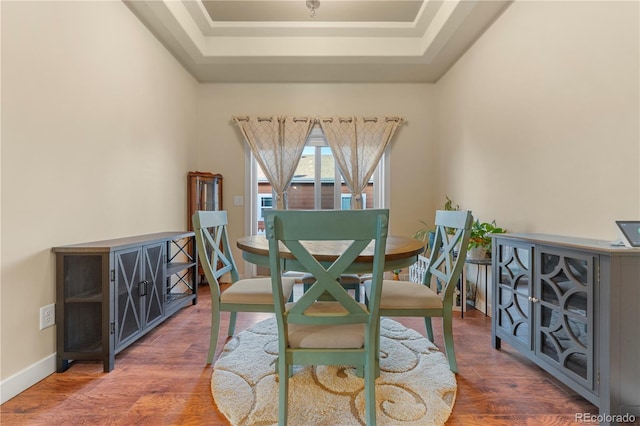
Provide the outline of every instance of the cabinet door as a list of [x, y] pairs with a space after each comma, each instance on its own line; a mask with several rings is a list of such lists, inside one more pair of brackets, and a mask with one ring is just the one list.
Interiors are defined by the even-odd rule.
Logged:
[[504, 338], [513, 346], [529, 352], [533, 350], [531, 335], [531, 318], [532, 304], [531, 300], [532, 288], [532, 246], [497, 239], [494, 254], [493, 268], [495, 288], [494, 307], [494, 331], [499, 337]]
[[222, 200], [223, 199], [222, 186], [223, 179], [222, 175], [206, 172], [188, 172], [188, 229], [193, 231], [191, 220], [193, 213], [198, 210], [215, 211], [223, 209]]
[[196, 182], [196, 206], [197, 210], [202, 210], [213, 211], [220, 210], [221, 206], [219, 199], [219, 180], [216, 178], [198, 178]]
[[593, 315], [593, 292], [595, 281], [595, 257], [590, 254], [548, 247], [539, 247], [537, 254], [538, 276], [535, 295], [536, 307], [535, 343], [537, 355], [544, 361], [565, 374], [570, 378], [589, 389], [593, 389], [593, 344], [594, 338]]
[[118, 348], [137, 335], [142, 330], [143, 326], [141, 288], [143, 285], [141, 264], [142, 252], [141, 246], [133, 249], [123, 250], [115, 252], [115, 310], [117, 321], [115, 341], [115, 347]]
[[144, 278], [141, 296], [143, 300], [144, 311], [143, 328], [158, 320], [161, 320], [164, 314], [164, 294], [165, 266], [164, 243], [160, 243], [150, 246], [145, 246], [143, 250], [144, 274]]

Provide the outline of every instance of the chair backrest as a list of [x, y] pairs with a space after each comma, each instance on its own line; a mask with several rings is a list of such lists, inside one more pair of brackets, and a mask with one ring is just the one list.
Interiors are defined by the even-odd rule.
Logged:
[[[269, 241], [270, 261], [276, 315], [280, 326], [283, 322], [309, 324], [340, 324], [369, 323], [372, 317], [377, 319], [384, 267], [384, 259], [388, 229], [388, 209], [372, 209], [370, 210], [315, 210], [274, 210], [265, 212], [266, 236]], [[339, 277], [371, 243], [373, 246], [372, 287], [368, 309], [356, 302], [338, 282]], [[282, 268], [283, 264], [279, 248], [280, 244], [286, 246], [296, 260], [287, 259], [287, 264], [310, 273], [315, 277], [316, 281], [289, 310], [284, 320], [285, 304], [281, 283]], [[344, 241], [335, 261], [317, 261], [307, 249], [320, 241]], [[330, 293], [336, 301], [344, 308], [342, 313], [306, 315], [305, 311], [325, 292]]]
[[192, 217], [192, 222], [195, 233], [197, 248], [201, 266], [211, 288], [212, 296], [216, 291], [219, 298], [220, 294], [219, 278], [226, 273], [231, 273], [231, 282], [236, 282], [239, 277], [236, 264], [233, 258], [228, 239], [227, 230], [227, 211], [196, 211]]
[[473, 220], [472, 212], [466, 210], [458, 211], [451, 211], [437, 210], [435, 219], [436, 233], [426, 273], [423, 278], [423, 284], [430, 286], [432, 275], [443, 283], [442, 296], [446, 306], [448, 301], [452, 301], [456, 285], [464, 266]]

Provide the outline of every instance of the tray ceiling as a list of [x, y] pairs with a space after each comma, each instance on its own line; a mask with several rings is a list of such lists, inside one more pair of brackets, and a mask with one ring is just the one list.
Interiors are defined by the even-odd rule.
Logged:
[[512, 0], [349, 0], [321, 0], [313, 18], [304, 0], [124, 0], [130, 9], [193, 75], [203, 82], [436, 82], [510, 4]]

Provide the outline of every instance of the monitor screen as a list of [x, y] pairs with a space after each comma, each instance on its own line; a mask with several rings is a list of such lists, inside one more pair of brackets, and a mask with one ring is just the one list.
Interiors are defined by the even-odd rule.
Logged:
[[618, 227], [625, 244], [629, 247], [640, 247], [640, 221], [615, 221]]

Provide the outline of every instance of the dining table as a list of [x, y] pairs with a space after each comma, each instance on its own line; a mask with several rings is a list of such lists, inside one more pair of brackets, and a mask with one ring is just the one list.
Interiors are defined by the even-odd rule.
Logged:
[[[410, 266], [416, 262], [420, 253], [424, 251], [424, 243], [409, 237], [399, 236], [387, 236], [384, 271], [399, 270]], [[242, 252], [243, 259], [259, 266], [269, 266], [269, 243], [264, 235], [253, 235], [239, 238], [236, 245]], [[338, 257], [351, 242], [346, 240], [338, 240], [336, 241], [303, 241], [302, 243], [318, 261], [326, 266], [335, 261]], [[372, 269], [374, 248], [372, 242], [344, 272], [351, 274], [359, 274], [370, 273]], [[280, 243], [280, 254], [284, 264], [282, 268], [286, 271], [294, 271], [307, 272], [295, 259], [288, 249]]]

